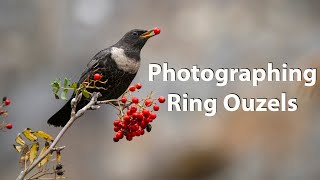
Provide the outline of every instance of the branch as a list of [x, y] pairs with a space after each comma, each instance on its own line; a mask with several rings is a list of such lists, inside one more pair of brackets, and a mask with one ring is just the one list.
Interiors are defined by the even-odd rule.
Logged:
[[[27, 174], [31, 172], [49, 153], [51, 154], [58, 149], [55, 147], [65, 133], [71, 126], [75, 121], [75, 120], [79, 118], [88, 110], [93, 109], [91, 108], [96, 106], [95, 105], [97, 102], [98, 97], [102, 94], [98, 93], [93, 93], [90, 101], [87, 105], [78, 111], [76, 113], [76, 107], [82, 96], [81, 92], [80, 94], [78, 94], [72, 99], [71, 104], [72, 109], [71, 114], [71, 116], [68, 122], [59, 133], [49, 148], [31, 164], [28, 168], [23, 171], [22, 170], [19, 176], [18, 176], [16, 180], [23, 180]], [[61, 149], [65, 148], [63, 147], [59, 148]]]

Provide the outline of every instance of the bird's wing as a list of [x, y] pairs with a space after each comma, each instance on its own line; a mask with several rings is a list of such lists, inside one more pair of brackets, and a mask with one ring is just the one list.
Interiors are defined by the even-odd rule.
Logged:
[[90, 72], [91, 72], [98, 68], [100, 63], [105, 62], [103, 61], [110, 57], [111, 53], [110, 48], [108, 48], [103, 50], [102, 50], [95, 55], [90, 61], [87, 65], [86, 69], [84, 71], [81, 75], [81, 77], [79, 81], [79, 83], [81, 83], [88, 77], [89, 73]]
[[111, 54], [110, 48], [109, 48], [102, 50], [95, 55], [90, 61], [87, 65], [87, 69], [94, 69], [98, 66], [100, 61], [106, 59], [106, 57], [110, 56]]

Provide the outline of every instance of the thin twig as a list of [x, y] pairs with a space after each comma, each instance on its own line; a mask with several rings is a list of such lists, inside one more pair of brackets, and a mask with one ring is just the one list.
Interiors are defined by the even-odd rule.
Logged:
[[[48, 173], [49, 169], [44, 169], [46, 170], [40, 171], [37, 173], [36, 174], [37, 176], [34, 175], [27, 179], [29, 180], [40, 179], [38, 178], [42, 177], [46, 175], [53, 174], [56, 172], [49, 172]], [[39, 174], [42, 173], [44, 174]]]

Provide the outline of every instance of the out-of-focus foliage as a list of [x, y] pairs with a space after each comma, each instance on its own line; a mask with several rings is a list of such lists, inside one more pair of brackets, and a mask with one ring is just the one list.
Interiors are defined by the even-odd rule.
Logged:
[[[15, 139], [17, 144], [13, 145], [14, 149], [19, 153], [20, 153], [20, 157], [19, 161], [23, 169], [27, 169], [28, 167], [32, 165], [37, 158], [45, 153], [50, 147], [50, 143], [54, 140], [52, 136], [45, 132], [40, 130], [38, 131], [33, 131], [29, 128], [26, 128], [23, 132], [18, 134]], [[65, 172], [60, 169], [52, 168], [48, 164], [56, 162], [56, 167], [61, 161], [61, 150], [53, 150], [57, 152], [55, 158], [51, 155], [54, 153], [51, 152], [42, 160], [40, 162], [37, 166], [39, 170], [35, 170], [33, 174], [32, 173], [28, 175], [28, 180], [31, 180], [41, 178], [45, 178], [58, 179], [63, 176], [57, 174], [60, 172]], [[25, 141], [21, 135], [22, 133], [27, 141]], [[39, 153], [40, 146], [42, 147]]]

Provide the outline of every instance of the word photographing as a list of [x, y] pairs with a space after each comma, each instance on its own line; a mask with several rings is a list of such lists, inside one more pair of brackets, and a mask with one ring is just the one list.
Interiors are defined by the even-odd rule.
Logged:
[[302, 70], [299, 68], [288, 68], [287, 62], [283, 64], [281, 69], [273, 67], [273, 62], [268, 62], [267, 69], [261, 68], [253, 68], [252, 70], [248, 68], [220, 68], [214, 71], [213, 69], [209, 68], [200, 69], [197, 65], [192, 66], [192, 69], [186, 68], [179, 69], [177, 72], [174, 68], [169, 68], [167, 63], [163, 63], [162, 65], [154, 63], [149, 64], [149, 81], [154, 81], [155, 76], [162, 75], [163, 81], [174, 81], [178, 80], [183, 82], [187, 81], [191, 79], [196, 82], [201, 81], [207, 81], [205, 82], [216, 80], [216, 86], [226, 86], [228, 82], [230, 82], [238, 80], [244, 82], [252, 82], [252, 86], [258, 86], [259, 82], [267, 80], [268, 81], [284, 81], [282, 82], [291, 81], [305, 81], [304, 86], [312, 86], [316, 84], [316, 78], [317, 68], [309, 68]]

